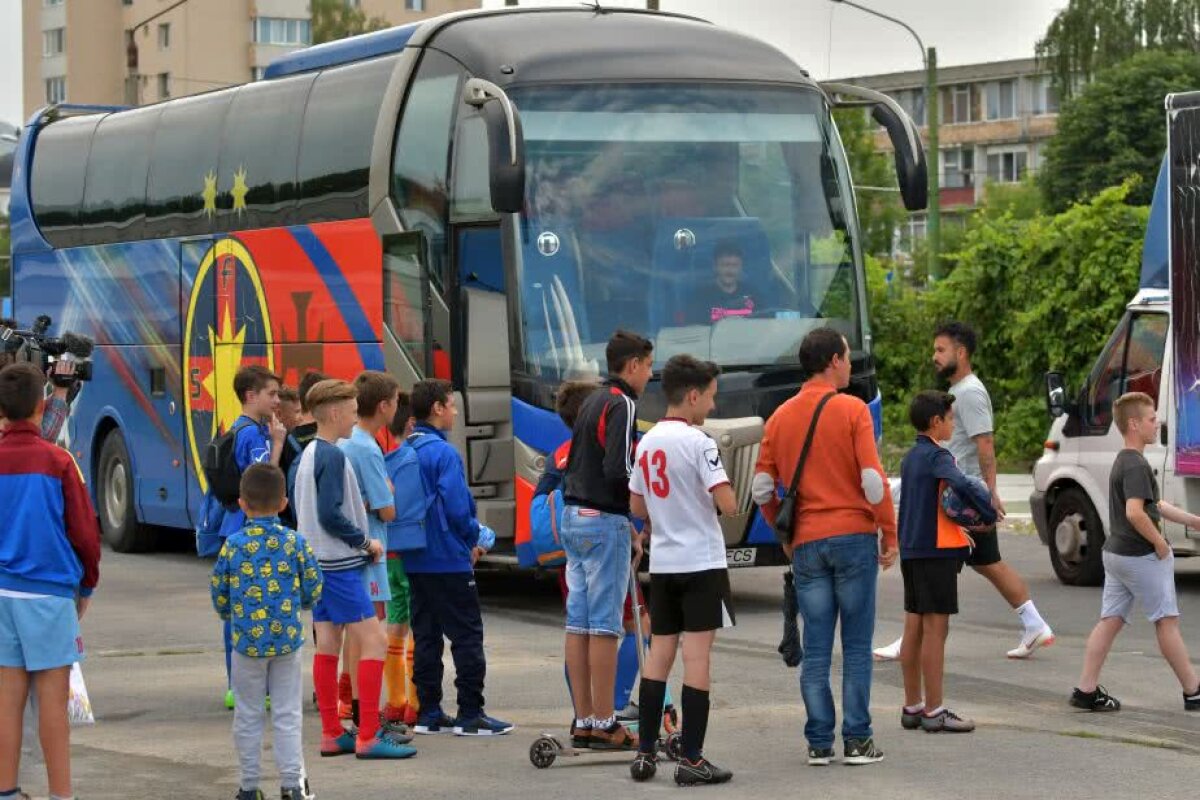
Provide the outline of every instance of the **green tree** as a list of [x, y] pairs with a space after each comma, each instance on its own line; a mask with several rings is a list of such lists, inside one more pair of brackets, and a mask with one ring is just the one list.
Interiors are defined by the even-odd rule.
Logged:
[[311, 0], [312, 38], [314, 44], [319, 44], [389, 27], [387, 20], [379, 17], [372, 17], [368, 19], [361, 9], [353, 6], [343, 0]]
[[1060, 113], [1057, 134], [1048, 144], [1045, 163], [1038, 178], [1049, 210], [1062, 211], [1074, 202], [1083, 201], [1107, 187], [1118, 185], [1133, 175], [1142, 180], [1130, 190], [1131, 203], [1148, 205], [1166, 143], [1163, 98], [1169, 93], [1200, 88], [1200, 58], [1186, 53], [1144, 52], [1102, 72]]
[[897, 179], [891, 155], [875, 149], [874, 125], [861, 109], [842, 109], [834, 112], [835, 120], [846, 154], [852, 180], [856, 188], [857, 206], [865, 253], [890, 254], [895, 229], [906, 215], [897, 191], [889, 191], [893, 187], [897, 187]]
[[1144, 50], [1200, 52], [1200, 0], [1070, 0], [1067, 7], [1058, 12], [1036, 47], [1037, 57], [1049, 68], [1055, 86], [1064, 100], [1071, 98], [1079, 81], [1088, 82], [1101, 70], [1113, 66]]

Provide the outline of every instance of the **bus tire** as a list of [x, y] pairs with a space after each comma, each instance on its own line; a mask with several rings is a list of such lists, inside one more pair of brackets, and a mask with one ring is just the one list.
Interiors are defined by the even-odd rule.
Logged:
[[123, 553], [142, 552], [149, 550], [153, 544], [152, 532], [137, 522], [132, 466], [123, 436], [119, 429], [114, 429], [104, 439], [99, 456], [96, 483], [97, 510], [103, 539], [114, 551]]
[[1049, 512], [1049, 547], [1051, 564], [1059, 580], [1065, 585], [1082, 586], [1098, 586], [1102, 584], [1104, 575], [1102, 552], [1105, 536], [1103, 525], [1090, 499], [1081, 488], [1073, 487], [1060, 491]]

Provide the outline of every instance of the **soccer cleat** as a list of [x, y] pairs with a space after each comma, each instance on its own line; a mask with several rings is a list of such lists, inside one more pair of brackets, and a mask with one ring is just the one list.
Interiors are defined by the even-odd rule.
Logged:
[[1075, 688], [1069, 701], [1071, 706], [1093, 712], [1112, 712], [1119, 711], [1121, 707], [1121, 702], [1108, 693], [1103, 686], [1098, 685], [1095, 691], [1087, 693]]
[[1186, 711], [1200, 711], [1200, 686], [1198, 686], [1196, 691], [1192, 693], [1184, 693], [1184, 707]]
[[833, 761], [835, 757], [833, 748], [824, 748], [808, 747], [807, 763], [811, 766], [827, 766]]
[[902, 707], [901, 718], [901, 724], [903, 729], [908, 730], [916, 730], [921, 728], [921, 720], [923, 716], [924, 706], [921, 706], [919, 710], [914, 713], [910, 713], [906, 707]]
[[636, 702], [630, 701], [627, 706], [616, 714], [616, 719], [623, 724], [635, 724], [639, 722], [640, 718], [640, 711]]
[[270, 695], [266, 695], [264, 702], [264, 710], [270, 713], [271, 709], [271, 700]]
[[321, 742], [320, 753], [321, 757], [333, 757], [356, 752], [357, 730], [347, 730], [336, 737], [324, 737]]
[[266, 800], [261, 790], [256, 789], [252, 790], [240, 789], [235, 797], [235, 800]]
[[873, 656], [875, 660], [882, 661], [894, 661], [899, 659], [902, 642], [902, 637], [890, 644], [873, 650]]
[[716, 765], [701, 756], [699, 760], [694, 762], [684, 759], [679, 760], [675, 770], [674, 779], [676, 784], [682, 786], [693, 786], [709, 784], [718, 784], [730, 781], [733, 776], [732, 772]]
[[405, 759], [416, 755], [417, 751], [414, 747], [384, 738], [377, 737], [367, 742], [358, 742], [355, 750], [356, 758], [364, 760], [390, 760]]
[[949, 709], [944, 708], [934, 715], [924, 714], [921, 720], [921, 728], [928, 733], [946, 732], [951, 733], [970, 733], [976, 728], [973, 720], [962, 718]]
[[408, 706], [395, 706], [387, 703], [381, 713], [381, 720], [396, 723], [401, 723], [405, 722], [405, 712]]
[[481, 712], [477, 717], [469, 720], [461, 720], [455, 723], [453, 731], [457, 736], [491, 736], [504, 735], [515, 729], [515, 725], [491, 717]]
[[843, 762], [847, 765], [866, 765], [881, 762], [884, 758], [884, 753], [875, 744], [872, 737], [865, 739], [846, 739], [844, 745], [844, 755]]
[[638, 752], [630, 767], [630, 774], [633, 781], [642, 782], [652, 779], [656, 775], [658, 759], [656, 753], [650, 753]]
[[401, 744], [409, 744], [413, 739], [413, 735], [408, 726], [401, 722], [381, 721], [377, 734], [377, 738], [387, 738], [392, 741]]
[[226, 691], [224, 698], [224, 707], [228, 710], [234, 710], [235, 706], [235, 698], [233, 690], [231, 688]]
[[421, 713], [413, 730], [417, 735], [433, 735], [454, 733], [455, 722], [442, 711], [437, 710], [429, 714]]
[[1017, 647], [1007, 652], [1007, 657], [1011, 659], [1025, 659], [1031, 656], [1035, 650], [1041, 647], [1048, 647], [1054, 644], [1055, 638], [1053, 632], [1049, 626], [1044, 626], [1036, 635], [1024, 637]]
[[353, 721], [353, 705], [350, 703], [345, 703], [340, 700], [338, 702], [338, 715], [339, 719], [345, 722], [349, 722]]

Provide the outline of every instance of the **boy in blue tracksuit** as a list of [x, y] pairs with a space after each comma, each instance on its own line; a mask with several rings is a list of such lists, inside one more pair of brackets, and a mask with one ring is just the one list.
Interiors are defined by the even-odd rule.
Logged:
[[942, 485], [950, 485], [958, 496], [977, 510], [984, 525], [992, 524], [996, 517], [987, 486], [962, 474], [949, 450], [938, 443], [949, 441], [954, 429], [953, 395], [938, 391], [919, 392], [910, 405], [910, 421], [918, 433], [915, 444], [905, 456], [901, 466], [902, 487], [898, 532], [902, 575], [904, 584], [905, 626], [901, 650], [905, 697], [900, 723], [906, 729], [922, 728], [926, 731], [965, 733], [974, 729], [974, 721], [962, 718], [943, 706], [943, 668], [949, 616], [958, 613], [957, 578], [972, 546], [967, 532], [952, 521], [941, 508]]
[[[452, 387], [447, 381], [429, 380], [415, 384], [410, 401], [415, 424], [412, 436], [434, 438], [416, 448], [428, 502], [425, 549], [406, 552], [405, 565], [411, 588], [411, 626], [414, 638], [413, 682], [416, 686], [420, 709], [415, 732], [419, 734], [453, 733], [464, 736], [496, 735], [510, 732], [514, 726], [485, 714], [483, 692], [486, 664], [483, 643], [483, 622], [472, 565], [487, 549], [480, 546], [481, 532], [474, 501], [467, 484], [463, 462], [454, 447], [446, 441], [445, 431], [452, 429], [458, 413]], [[450, 639], [456, 674], [458, 717], [452, 721], [442, 710], [443, 637]]]

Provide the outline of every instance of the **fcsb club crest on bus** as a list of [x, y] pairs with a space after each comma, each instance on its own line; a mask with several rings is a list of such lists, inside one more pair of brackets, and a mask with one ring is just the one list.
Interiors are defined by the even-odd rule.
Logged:
[[187, 306], [183, 359], [186, 371], [185, 422], [190, 457], [201, 489], [208, 490], [201, 465], [201, 456], [208, 443], [218, 435], [232, 427], [241, 413], [241, 404], [233, 389], [234, 376], [240, 367], [256, 364], [276, 370], [270, 317], [259, 273], [247, 248], [238, 239], [228, 238], [215, 242], [201, 258]]

